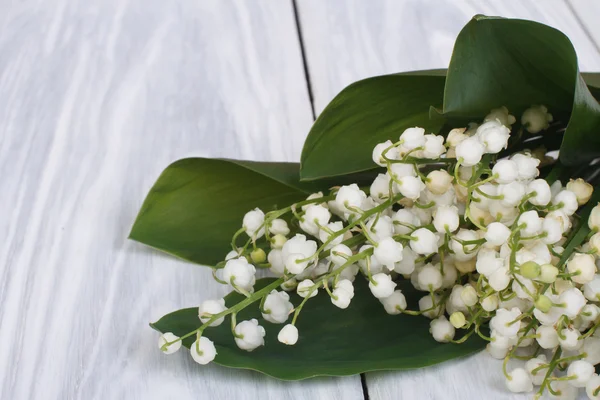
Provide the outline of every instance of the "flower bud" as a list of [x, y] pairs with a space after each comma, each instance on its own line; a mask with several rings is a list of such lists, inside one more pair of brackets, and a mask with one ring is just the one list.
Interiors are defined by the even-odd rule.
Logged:
[[[179, 338], [179, 337], [175, 335], [171, 332], [166, 332], [159, 337], [158, 346], [161, 351], [166, 354], [172, 354], [176, 352], [181, 348], [182, 342]], [[168, 346], [164, 346], [169, 342], [175, 342]]]
[[544, 295], [540, 295], [536, 300], [535, 303], [535, 307], [539, 310], [545, 313], [548, 313], [552, 307], [552, 301], [548, 297]]
[[450, 323], [457, 329], [461, 328], [466, 324], [466, 320], [465, 316], [462, 312], [458, 311], [451, 314], [450, 319]]
[[559, 272], [559, 271], [556, 267], [551, 264], [545, 264], [540, 267], [540, 274], [538, 280], [542, 282], [550, 284], [556, 281], [557, 276]]
[[505, 126], [510, 128], [512, 124], [516, 123], [516, 119], [513, 115], [509, 114], [509, 110], [504, 106], [498, 108], [492, 109], [488, 115], [484, 118], [484, 122], [493, 121], [497, 121]]
[[478, 303], [478, 296], [476, 291], [474, 287], [469, 285], [466, 285], [460, 295], [461, 299], [467, 307], [471, 307]]
[[455, 147], [461, 142], [467, 138], [469, 137], [469, 136], [465, 134], [465, 132], [466, 128], [453, 128], [448, 134], [446, 139], [446, 143], [450, 148]]
[[248, 236], [255, 238], [259, 238], [264, 235], [264, 219], [265, 215], [263, 211], [256, 207], [254, 210], [247, 212], [243, 218], [243, 227]]
[[491, 154], [495, 154], [506, 148], [507, 146], [510, 135], [510, 130], [496, 119], [485, 123], [478, 127], [476, 134], [480, 141], [485, 147], [485, 153]]
[[600, 393], [597, 388], [600, 388], [600, 375], [595, 374], [597, 375], [593, 375], [587, 383], [585, 387], [585, 391], [589, 399], [594, 400], [599, 400], [600, 398]]
[[257, 263], [262, 263], [266, 261], [266, 254], [264, 250], [260, 248], [257, 248], [251, 252], [251, 258], [254, 263], [259, 264]]
[[374, 162], [380, 166], [385, 167], [387, 164], [386, 160], [383, 157], [383, 153], [386, 149], [390, 149], [386, 152], [385, 157], [389, 159], [398, 159], [398, 150], [395, 148], [391, 148], [390, 147], [394, 144], [390, 140], [385, 141], [387, 142], [380, 143], [375, 146], [372, 153], [372, 158]]
[[494, 311], [498, 308], [499, 304], [499, 299], [497, 294], [493, 294], [488, 296], [481, 300], [481, 305], [482, 307], [485, 311], [490, 312]]
[[576, 194], [577, 201], [580, 206], [588, 202], [592, 195], [593, 191], [593, 186], [579, 178], [575, 180], [571, 179], [566, 185], [566, 189]]
[[528, 261], [521, 265], [519, 274], [526, 278], [530, 279], [534, 279], [540, 276], [541, 272], [541, 268], [539, 264], [538, 264], [533, 261]]
[[426, 184], [427, 189], [434, 194], [439, 195], [446, 193], [452, 185], [453, 177], [445, 170], [434, 170], [427, 175]]
[[280, 234], [277, 234], [271, 237], [271, 247], [274, 249], [281, 249], [287, 241], [287, 239], [284, 235]]
[[293, 345], [297, 343], [298, 339], [298, 330], [295, 326], [291, 324], [286, 324], [281, 330], [278, 335], [278, 341], [284, 344], [289, 345]]
[[598, 254], [600, 254], [600, 233], [596, 233], [590, 238], [589, 243], [590, 246], [592, 250], [593, 250]]
[[588, 225], [591, 230], [596, 231], [600, 231], [600, 203], [598, 203], [592, 210], [588, 219]]
[[536, 179], [529, 183], [526, 190], [527, 194], [532, 194], [532, 196], [528, 201], [532, 204], [542, 206], [546, 206], [550, 201], [552, 196], [549, 184], [543, 179]]
[[539, 132], [548, 128], [550, 122], [552, 122], [553, 118], [552, 114], [548, 113], [547, 107], [543, 105], [535, 105], [525, 110], [522, 116], [521, 122], [527, 131], [534, 134]]
[[[270, 222], [269, 228], [269, 232], [273, 235], [280, 235], [284, 236], [284, 237], [290, 233], [290, 230], [288, 226], [286, 221], [282, 219], [275, 219]], [[322, 197], [322, 192], [321, 195]]]

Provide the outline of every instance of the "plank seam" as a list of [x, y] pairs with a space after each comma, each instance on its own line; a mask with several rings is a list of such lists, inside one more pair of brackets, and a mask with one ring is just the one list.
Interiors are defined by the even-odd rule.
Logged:
[[295, 22], [296, 27], [297, 31], [303, 66], [307, 87], [311, 108], [312, 115], [314, 120], [316, 120], [316, 116], [314, 104], [314, 99], [310, 75], [303, 38], [302, 31], [296, 0], [292, 0], [292, 4]]

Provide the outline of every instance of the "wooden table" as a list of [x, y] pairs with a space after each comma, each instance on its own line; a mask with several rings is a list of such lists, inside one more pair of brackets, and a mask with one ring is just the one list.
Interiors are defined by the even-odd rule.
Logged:
[[191, 156], [297, 161], [306, 135], [314, 119], [338, 91], [355, 80], [379, 74], [447, 66], [455, 36], [472, 15], [479, 13], [534, 19], [562, 29], [575, 44], [583, 71], [600, 71], [600, 4], [592, 0], [426, 1], [257, 0], [253, 1], [195, 0], [0, 0], [0, 361], [0, 399], [345, 399], [426, 399], [527, 398], [531, 396], [511, 396], [505, 391], [499, 362], [484, 354], [430, 368], [409, 372], [370, 373], [363, 377], [323, 378], [302, 382], [281, 382], [252, 372], [226, 369], [218, 366], [197, 367], [185, 352], [167, 358], [156, 349], [157, 335], [146, 324], [175, 309], [198, 304], [203, 299], [223, 295], [226, 289], [214, 283], [209, 270], [174, 259], [127, 240], [128, 232], [144, 196], [162, 169], [176, 159]]

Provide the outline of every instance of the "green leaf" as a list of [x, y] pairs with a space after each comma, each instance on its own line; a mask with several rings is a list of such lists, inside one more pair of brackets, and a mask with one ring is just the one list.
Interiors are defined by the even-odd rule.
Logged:
[[[567, 165], [584, 163], [600, 155], [600, 136], [596, 133], [600, 126], [600, 106], [593, 96], [579, 73], [576, 53], [569, 39], [560, 31], [536, 22], [514, 19], [506, 19], [494, 17], [475, 16], [463, 29], [458, 36], [448, 70], [444, 95], [443, 113], [449, 117], [482, 118], [493, 108], [505, 105], [517, 117], [532, 104], [545, 104], [556, 119], [566, 123], [570, 114], [560, 153], [561, 160]], [[589, 74], [588, 79], [593, 84], [597, 83], [597, 78]]]
[[[439, 344], [428, 333], [430, 319], [420, 316], [388, 315], [379, 301], [372, 296], [364, 279], [358, 279], [355, 283], [355, 295], [348, 309], [342, 310], [332, 305], [328, 295], [322, 291], [305, 305], [296, 324], [300, 334], [298, 343], [294, 346], [287, 346], [277, 341], [277, 334], [284, 325], [274, 325], [262, 320], [256, 303], [237, 314], [237, 322], [257, 317], [266, 330], [265, 345], [250, 353], [241, 350], [237, 347], [231, 334], [229, 317], [220, 327], [206, 329], [203, 334], [215, 342], [218, 354], [214, 362], [228, 367], [250, 369], [284, 380], [296, 380], [319, 376], [343, 376], [378, 370], [398, 370], [424, 367], [477, 352], [485, 346], [485, 342], [477, 337], [472, 337], [463, 344]], [[198, 308], [187, 308], [167, 315], [150, 326], [161, 332], [171, 332], [180, 336], [199, 328]], [[425, 293], [416, 291], [408, 281], [402, 280], [399, 285], [412, 306]], [[240, 294], [232, 293], [226, 297], [226, 305], [231, 306], [244, 298]], [[274, 280], [268, 278], [257, 281], [256, 289], [260, 289]], [[302, 299], [291, 293], [291, 301], [297, 306]], [[192, 337], [183, 342], [188, 347], [196, 340]]]
[[286, 207], [295, 202], [302, 200], [318, 186], [311, 184], [300, 183], [298, 179], [298, 163], [268, 163], [196, 158], [190, 158], [177, 161], [166, 168], [155, 183], [143, 204], [130, 234], [130, 238], [192, 262], [212, 266], [221, 261], [229, 250], [232, 237], [241, 226], [244, 214], [257, 206], [265, 211]]
[[441, 70], [433, 71], [418, 71], [416, 75], [402, 74], [374, 77], [359, 81], [342, 90], [321, 113], [312, 128], [305, 142], [301, 157], [301, 179], [306, 181], [358, 172], [372, 169], [376, 167], [372, 160], [372, 149], [376, 144], [390, 139], [396, 141], [405, 128], [421, 126], [432, 132], [438, 132], [444, 122], [442, 118], [429, 119], [429, 106], [441, 106], [445, 79]]

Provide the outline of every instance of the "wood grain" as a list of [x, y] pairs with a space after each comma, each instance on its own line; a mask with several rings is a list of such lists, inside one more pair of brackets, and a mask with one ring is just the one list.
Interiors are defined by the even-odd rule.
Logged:
[[352, 82], [372, 76], [420, 69], [447, 68], [454, 42], [461, 28], [477, 13], [535, 20], [557, 28], [569, 36], [579, 55], [580, 66], [583, 71], [600, 71], [600, 54], [595, 43], [588, 36], [567, 4], [562, 0], [529, 1], [517, 0], [494, 1], [490, 0], [455, 1], [421, 0], [407, 0], [403, 1], [385, 0], [373, 2], [357, 0], [343, 1], [343, 8], [338, 0], [298, 0], [299, 13], [303, 28], [303, 36], [316, 110], [318, 114], [336, 94]]
[[297, 160], [312, 119], [291, 2], [275, 1], [114, 0], [96, 1], [45, 0], [18, 2], [0, 0], [0, 205], [0, 386], [0, 398], [5, 399], [342, 399], [363, 399], [359, 377], [322, 379], [301, 383], [285, 383], [250, 372], [194, 365], [186, 351], [166, 357], [157, 350], [157, 334], [146, 325], [166, 313], [223, 294], [227, 290], [214, 282], [208, 269], [180, 262], [127, 240], [128, 231], [147, 191], [163, 168], [173, 160], [187, 156], [229, 157], [268, 160]]
[[[299, 14], [303, 29], [303, 40], [317, 115], [339, 91], [352, 82], [368, 77], [405, 71], [447, 67], [457, 34], [474, 14], [482, 14], [535, 20], [557, 28], [569, 36], [579, 56], [580, 68], [585, 71], [600, 71], [600, 54], [597, 43], [591, 39], [586, 28], [581, 26], [578, 16], [573, 13], [570, 5], [561, 0], [531, 1], [514, 0], [502, 1], [451, 1], [417, 0], [368, 2], [359, 0], [345, 1], [343, 7], [337, 0], [298, 0]], [[451, 361], [438, 366], [407, 372], [367, 373], [366, 382], [371, 400], [404, 399], [528, 399], [531, 395], [513, 395], [505, 389], [500, 363], [484, 353], [458, 361]], [[598, 8], [583, 0], [574, 0], [575, 8], [588, 23], [588, 28], [600, 36], [594, 17]]]

